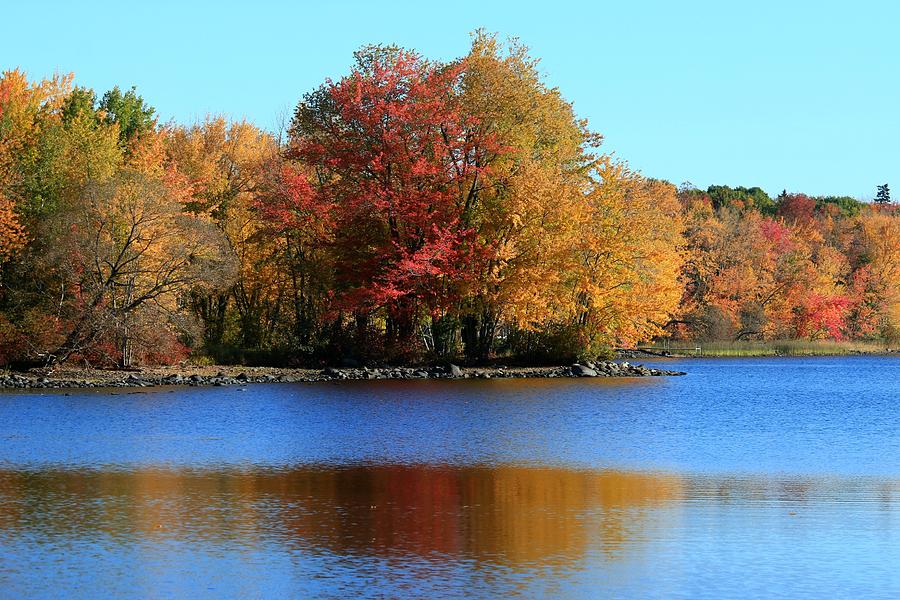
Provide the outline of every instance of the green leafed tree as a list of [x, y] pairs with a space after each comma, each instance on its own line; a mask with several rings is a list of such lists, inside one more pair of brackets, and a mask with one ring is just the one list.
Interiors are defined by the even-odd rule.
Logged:
[[63, 123], [69, 124], [81, 118], [96, 118], [96, 94], [92, 89], [83, 87], [76, 87], [72, 91], [63, 101], [60, 114]]
[[712, 185], [707, 189], [707, 193], [715, 208], [726, 207], [733, 207], [737, 203], [742, 203], [744, 208], [754, 208], [764, 214], [774, 214], [777, 205], [766, 192], [758, 187], [747, 188], [742, 186], [734, 187], [719, 185]]
[[105, 114], [106, 123], [117, 123], [119, 127], [119, 133], [121, 141], [128, 142], [136, 135], [153, 129], [156, 121], [154, 108], [148, 105], [141, 96], [137, 94], [135, 86], [123, 94], [118, 86], [105, 93], [100, 103], [99, 107]]

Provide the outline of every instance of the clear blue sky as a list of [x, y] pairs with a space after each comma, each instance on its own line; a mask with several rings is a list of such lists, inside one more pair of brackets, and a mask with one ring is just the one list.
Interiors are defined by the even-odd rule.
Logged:
[[575, 103], [576, 110], [606, 137], [606, 147], [647, 175], [704, 187], [710, 184], [759, 185], [774, 195], [784, 189], [815, 194], [844, 194], [871, 199], [877, 184], [888, 182], [900, 193], [900, 3], [890, 1], [822, 2], [761, 1], [743, 2], [642, 1], [450, 2], [226, 2], [67, 3], [45, 2], [4, 2], [0, 68], [22, 67], [34, 78], [74, 70], [78, 83], [102, 92], [115, 85], [137, 87], [163, 118], [187, 123], [217, 112], [249, 119], [271, 130], [305, 92], [348, 71], [354, 49], [366, 43], [394, 43], [415, 49], [433, 59], [449, 59], [466, 53], [470, 32], [478, 27], [521, 38], [540, 59], [549, 82]]

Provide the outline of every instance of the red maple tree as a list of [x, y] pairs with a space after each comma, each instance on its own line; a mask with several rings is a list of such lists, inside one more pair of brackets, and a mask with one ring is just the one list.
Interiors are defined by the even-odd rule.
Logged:
[[[472, 225], [473, 201], [489, 177], [488, 158], [504, 150], [491, 136], [480, 132], [474, 119], [463, 114], [457, 103], [464, 61], [448, 66], [431, 65], [412, 52], [378, 48], [365, 56], [349, 76], [326, 85], [302, 104], [294, 120], [290, 157], [316, 170], [312, 195], [303, 197], [319, 206], [319, 216], [333, 223], [333, 248], [335, 257], [336, 307], [359, 314], [385, 308], [388, 337], [402, 343], [411, 337], [419, 314], [443, 310], [478, 271], [478, 262], [486, 257], [487, 245], [480, 242]], [[287, 216], [268, 211], [269, 218], [285, 220]]]

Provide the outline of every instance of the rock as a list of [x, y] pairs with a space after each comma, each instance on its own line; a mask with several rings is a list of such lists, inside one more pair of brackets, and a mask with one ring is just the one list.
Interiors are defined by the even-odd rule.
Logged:
[[597, 377], [598, 375], [597, 371], [593, 369], [583, 365], [577, 364], [573, 364], [570, 368], [572, 375], [579, 377]]
[[111, 374], [94, 381], [87, 379], [58, 379], [41, 372], [32, 372], [25, 375], [8, 372], [0, 372], [0, 388], [38, 389], [95, 388], [145, 388], [163, 385], [214, 386], [244, 386], [250, 383], [277, 382], [291, 383], [348, 380], [395, 379], [462, 379], [592, 377], [653, 377], [686, 375], [682, 371], [672, 371], [624, 362], [593, 360], [574, 364], [569, 366], [541, 367], [511, 369], [501, 366], [464, 371], [460, 366], [450, 363], [445, 363], [429, 367], [409, 367], [405, 366], [344, 368], [330, 367], [316, 373], [277, 372], [273, 369], [274, 374], [264, 374], [252, 375], [247, 372], [239, 372], [236, 376], [225, 375], [222, 370], [216, 375], [185, 374], [155, 374], [151, 372], [139, 372]]

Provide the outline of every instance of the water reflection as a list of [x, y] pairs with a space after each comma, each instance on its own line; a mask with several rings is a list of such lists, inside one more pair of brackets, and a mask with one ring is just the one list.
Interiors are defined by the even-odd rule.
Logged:
[[39, 533], [44, 536], [110, 536], [118, 538], [167, 538], [243, 543], [274, 536], [280, 543], [303, 548], [316, 547], [339, 553], [445, 555], [494, 560], [513, 565], [579, 559], [592, 544], [612, 555], [639, 534], [646, 510], [683, 497], [683, 483], [677, 476], [609, 471], [600, 472], [510, 466], [453, 468], [436, 466], [370, 466], [326, 469], [311, 468], [253, 471], [229, 470], [74, 470], [0, 471], [0, 535]]
[[89, 597], [95, 589], [126, 596], [370, 596], [381, 597], [462, 596], [592, 596], [599, 590], [626, 597], [708, 596], [743, 582], [732, 591], [739, 596], [751, 582], [764, 590], [797, 586], [785, 564], [808, 570], [807, 580], [825, 577], [823, 590], [833, 583], [866, 594], [900, 590], [893, 566], [900, 558], [893, 534], [900, 482], [873, 478], [682, 476], [674, 474], [515, 466], [372, 465], [368, 466], [237, 469], [0, 469], [0, 587], [15, 597], [43, 596], [59, 589]]

